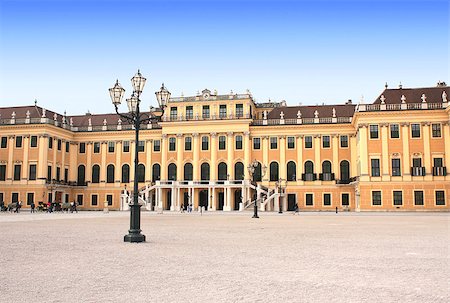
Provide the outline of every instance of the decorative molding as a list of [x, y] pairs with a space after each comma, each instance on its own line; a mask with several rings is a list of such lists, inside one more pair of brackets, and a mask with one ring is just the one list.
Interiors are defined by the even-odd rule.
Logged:
[[409, 127], [410, 123], [408, 122], [402, 122], [399, 124], [403, 127]]
[[183, 134], [179, 133], [180, 134], [176, 134], [177, 139], [178, 138], [182, 138], [183, 136]]
[[430, 126], [431, 123], [429, 122], [422, 122], [421, 125], [424, 126]]
[[249, 131], [245, 131], [243, 132], [244, 136], [250, 136], [250, 132]]

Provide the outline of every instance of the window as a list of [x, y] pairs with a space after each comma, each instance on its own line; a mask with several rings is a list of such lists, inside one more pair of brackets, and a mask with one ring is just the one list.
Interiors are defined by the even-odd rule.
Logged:
[[349, 206], [349, 194], [347, 193], [342, 193], [341, 196], [341, 205], [344, 206]]
[[261, 163], [258, 162], [258, 163], [253, 174], [253, 181], [256, 182], [261, 182], [262, 180], [262, 167]]
[[390, 137], [393, 138], [398, 138], [400, 137], [399, 126], [398, 124], [391, 124], [390, 127]]
[[306, 198], [305, 205], [308, 206], [313, 206], [313, 194], [309, 193], [306, 194]]
[[227, 109], [226, 105], [222, 105], [224, 104], [220, 105], [219, 106], [219, 118], [226, 118], [227, 114]]
[[122, 167], [122, 178], [121, 182], [124, 183], [129, 183], [130, 181], [130, 166], [128, 164], [124, 164]]
[[210, 110], [209, 105], [204, 105], [202, 108], [202, 118], [206, 119], [210, 117]]
[[21, 165], [14, 165], [14, 179], [12, 180], [16, 181], [20, 181], [21, 179]]
[[192, 149], [192, 137], [185, 137], [185, 151], [191, 151]]
[[[143, 164], [139, 164], [138, 167], [137, 172], [137, 176], [138, 182], [143, 183], [141, 182], [145, 182], [145, 166]], [[136, 176], [135, 177], [136, 179]]]
[[236, 117], [238, 118], [243, 117], [243, 104], [236, 104]]
[[202, 150], [205, 151], [203, 150], [208, 150], [209, 148], [209, 138], [206, 136], [202, 136]]
[[78, 194], [77, 197], [77, 204], [81, 206], [83, 205], [83, 196], [82, 194]]
[[242, 162], [236, 162], [234, 168], [234, 175], [235, 173], [234, 179], [237, 180], [244, 180], [245, 175], [244, 174], [244, 166]]
[[107, 183], [114, 183], [115, 179], [115, 168], [113, 164], [109, 164], [107, 167]]
[[65, 152], [69, 152], [70, 150], [70, 143], [67, 141], [66, 140], [65, 147]]
[[270, 137], [270, 149], [277, 149], [277, 137]]
[[144, 152], [145, 148], [145, 141], [141, 141], [141, 139], [138, 143], [138, 152]]
[[420, 167], [418, 168], [422, 167], [422, 159], [420, 158], [413, 158], [413, 167]]
[[47, 168], [47, 180], [50, 181], [52, 180], [52, 166], [49, 165]]
[[110, 141], [108, 143], [108, 152], [110, 153], [114, 153], [115, 149], [115, 142], [111, 141]]
[[277, 162], [271, 162], [270, 165], [270, 181], [278, 181], [279, 179], [279, 166]]
[[432, 124], [432, 137], [435, 138], [440, 138], [441, 136], [441, 124]]
[[393, 202], [394, 206], [399, 206], [403, 205], [402, 196], [402, 191], [393, 191]]
[[295, 137], [287, 137], [287, 148], [290, 149], [294, 149], [295, 147]]
[[[11, 202], [18, 202], [19, 200], [19, 193], [15, 192], [12, 193]], [[50, 201], [52, 200], [50, 199], [49, 199]]]
[[15, 147], [17, 148], [21, 148], [22, 146], [23, 137], [21, 136], [16, 136], [15, 139]]
[[160, 152], [161, 148], [161, 141], [159, 140], [154, 140], [153, 144], [154, 142], [153, 148], [154, 152]]
[[193, 179], [193, 165], [190, 163], [186, 163], [184, 166], [184, 180], [187, 181], [192, 181]]
[[106, 198], [108, 205], [108, 206], [112, 206], [113, 204], [113, 195], [109, 194], [105, 196], [107, 197]]
[[305, 149], [310, 148], [312, 148], [312, 136], [305, 136]]
[[224, 136], [219, 136], [219, 150], [225, 150], [226, 148], [226, 137]]
[[422, 191], [414, 191], [414, 205], [419, 206], [423, 206], [424, 204], [424, 192]]
[[296, 181], [296, 166], [295, 162], [291, 161], [290, 160], [287, 164], [287, 181]]
[[3, 148], [7, 148], [7, 137], [1, 137], [1, 143], [0, 147]]
[[0, 165], [0, 181], [5, 181], [6, 179], [6, 165]]
[[323, 205], [326, 206], [331, 206], [331, 194], [327, 193], [326, 192], [323, 196]]
[[330, 136], [326, 135], [327, 136], [322, 136], [322, 147], [325, 148], [329, 148], [330, 146]]
[[379, 177], [380, 175], [380, 160], [378, 159], [371, 159], [371, 176], [375, 177]]
[[99, 183], [100, 181], [100, 166], [98, 165], [94, 165], [92, 168], [92, 178], [91, 182], [94, 183]]
[[242, 150], [243, 143], [242, 141], [242, 137], [241, 135], [237, 135], [235, 138], [235, 149], [238, 150]]
[[392, 176], [401, 176], [401, 165], [400, 160], [399, 158], [395, 158], [393, 159], [392, 160]]
[[227, 180], [228, 177], [227, 172], [227, 164], [223, 162], [220, 162], [218, 166], [218, 180]]
[[91, 205], [93, 206], [97, 206], [98, 204], [98, 195], [96, 194], [92, 194], [91, 197]]
[[62, 168], [58, 167], [56, 169], [56, 180], [59, 181], [61, 180], [61, 169]]
[[32, 205], [30, 204], [34, 203], [34, 193], [27, 193], [27, 205]]
[[29, 180], [36, 180], [36, 171], [37, 165], [35, 164], [30, 164], [29, 167]]
[[[70, 169], [66, 168], [64, 170], [64, 182], [68, 182], [69, 170]], [[68, 201], [67, 199], [66, 201]]]
[[85, 153], [86, 149], [86, 144], [84, 143], [79, 143], [79, 153], [82, 154], [80, 153]]
[[256, 150], [260, 150], [261, 148], [261, 138], [253, 138], [253, 149]]
[[204, 181], [210, 180], [210, 167], [208, 163], [202, 163], [201, 166], [201, 180]]
[[37, 147], [37, 136], [31, 136], [30, 141], [30, 147]]
[[152, 170], [152, 182], [154, 182], [160, 180], [160, 173], [161, 169], [159, 163], [158, 165], [157, 163], [153, 165]]
[[123, 152], [126, 153], [130, 151], [130, 141], [123, 141]]
[[381, 206], [382, 204], [381, 195], [381, 191], [372, 191], [372, 205], [375, 206]]
[[177, 107], [171, 107], [170, 110], [170, 120], [175, 121], [173, 120], [177, 120]]
[[344, 136], [340, 136], [340, 147], [343, 148], [347, 148], [349, 145], [348, 140], [348, 136], [346, 135], [342, 135]]
[[443, 190], [439, 190], [435, 192], [435, 204], [438, 206], [444, 206], [446, 205], [445, 200], [445, 192]]
[[60, 151], [61, 151], [62, 147], [62, 141], [63, 140], [59, 139], [57, 141], [57, 150]]
[[193, 106], [186, 106], [186, 119], [193, 119]]
[[168, 180], [175, 181], [177, 180], [177, 168], [176, 164], [172, 163], [168, 165]]
[[379, 137], [378, 129], [378, 125], [370, 125], [370, 139], [378, 139]]
[[79, 165], [78, 168], [77, 181], [77, 185], [85, 185], [85, 166], [83, 165]]
[[174, 137], [170, 137], [169, 140], [169, 151], [175, 151], [176, 149], [176, 138]]
[[100, 142], [94, 142], [93, 147], [94, 145], [94, 151], [92, 152], [96, 153], [100, 153]]
[[421, 134], [420, 136], [420, 124], [411, 124], [411, 134], [412, 138], [420, 138]]
[[344, 160], [340, 162], [340, 179], [342, 180], [346, 180], [346, 182], [350, 183], [350, 165], [349, 161], [345, 160]]
[[54, 138], [50, 137], [48, 139], [48, 148], [51, 149], [53, 148], [53, 139]]

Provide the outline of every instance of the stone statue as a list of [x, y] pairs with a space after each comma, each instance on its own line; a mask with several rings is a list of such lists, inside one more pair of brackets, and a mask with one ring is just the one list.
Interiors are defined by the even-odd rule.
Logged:
[[118, 125], [121, 125], [122, 123], [122, 121], [119, 117], [118, 121]]
[[73, 126], [73, 120], [72, 116], [69, 120], [70, 122], [70, 126]]
[[263, 113], [263, 119], [266, 120], [267, 118], [267, 113], [266, 109]]
[[318, 118], [319, 116], [319, 112], [316, 110], [314, 113], [315, 118]]
[[284, 113], [282, 110], [280, 113], [280, 119], [283, 120], [284, 120]]
[[332, 117], [335, 118], [336, 116], [336, 111], [334, 107], [332, 110]]
[[444, 90], [442, 94], [442, 99], [443, 103], [446, 103], [447, 101], [447, 94]]
[[385, 99], [384, 95], [381, 95], [380, 100], [381, 100], [381, 104], [385, 104], [386, 97]]
[[29, 119], [30, 117], [30, 112], [31, 111], [27, 110], [26, 115], [26, 119]]
[[88, 121], [88, 126], [92, 126], [91, 118], [89, 118]]
[[53, 118], [56, 122], [57, 119], [57, 115], [58, 114], [54, 113]]
[[11, 115], [11, 118], [14, 119], [15, 119], [16, 115], [17, 114], [13, 111]]
[[107, 120], [105, 118], [103, 121], [103, 125], [106, 126], [107, 124]]
[[424, 94], [422, 94], [421, 98], [423, 103], [426, 103], [426, 95]]
[[401, 97], [401, 99], [402, 103], [406, 103], [406, 98], [403, 94]]
[[298, 110], [297, 114], [297, 118], [300, 119], [301, 119], [302, 115], [300, 110]]
[[45, 118], [46, 116], [46, 109], [43, 109], [42, 114], [42, 118]]

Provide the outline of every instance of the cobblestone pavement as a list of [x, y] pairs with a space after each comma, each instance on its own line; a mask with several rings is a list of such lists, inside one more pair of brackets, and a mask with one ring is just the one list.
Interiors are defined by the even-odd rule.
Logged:
[[24, 212], [18, 214], [0, 213], [1, 242], [0, 247], [0, 302], [449, 302], [449, 242], [449, 213], [306, 213], [295, 216], [290, 213], [262, 213], [259, 219], [252, 219], [250, 212], [237, 213], [173, 214], [142, 213], [142, 229], [147, 238], [147, 243], [133, 244], [123, 242], [129, 223], [129, 214], [125, 212], [80, 212], [76, 214], [31, 214]]

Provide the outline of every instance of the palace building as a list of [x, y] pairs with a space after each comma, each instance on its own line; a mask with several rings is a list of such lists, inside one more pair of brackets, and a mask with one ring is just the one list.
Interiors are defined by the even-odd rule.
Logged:
[[[135, 144], [133, 126], [113, 114], [65, 115], [38, 106], [6, 107], [0, 108], [0, 201], [7, 203], [21, 200], [25, 206], [42, 201], [78, 201], [81, 209], [104, 209], [105, 202], [110, 209], [127, 210], [135, 177], [139, 180], [140, 200], [146, 210], [179, 210], [182, 205], [192, 204], [196, 210], [201, 206], [207, 211], [242, 211], [257, 203], [260, 211], [293, 210], [296, 202], [301, 210], [332, 210], [336, 208], [354, 211], [388, 210], [393, 211], [449, 211], [450, 179], [446, 169], [450, 166], [450, 118], [449, 87], [440, 81], [435, 87], [419, 88], [386, 88], [371, 104], [353, 104], [350, 100], [344, 104], [308, 106], [289, 106], [284, 102], [256, 103], [250, 93], [221, 95], [206, 89], [192, 97], [172, 97], [159, 121], [141, 126], [140, 141]], [[139, 154], [138, 174], [134, 175], [134, 151], [137, 147]], [[150, 108], [147, 114], [161, 113], [160, 109]], [[248, 168], [253, 162], [255, 170], [251, 175]]]

